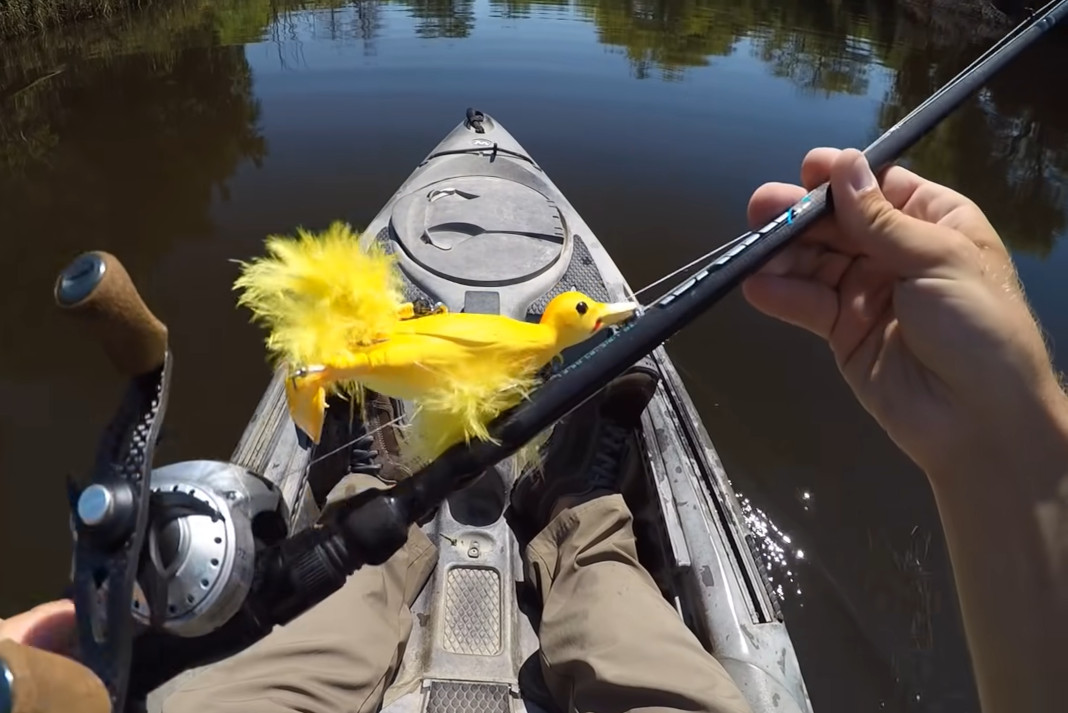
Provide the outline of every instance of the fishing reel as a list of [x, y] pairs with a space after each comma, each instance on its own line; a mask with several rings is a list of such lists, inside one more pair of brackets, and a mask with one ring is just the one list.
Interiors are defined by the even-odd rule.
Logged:
[[[166, 328], [145, 306], [121, 264], [108, 253], [83, 254], [61, 273], [55, 288], [56, 303], [90, 327], [116, 368], [130, 379], [124, 399], [100, 441], [90, 482], [70, 488], [75, 543], [73, 589], [78, 626], [78, 661], [7, 642], [0, 642], [0, 713], [122, 713], [143, 708], [148, 692], [182, 671], [240, 650], [334, 593], [359, 567], [383, 563], [406, 542], [409, 525], [422, 519], [451, 494], [530, 441], [710, 307], [781, 248], [832, 208], [825, 183], [764, 227], [736, 238], [731, 248], [661, 298], [651, 308], [542, 385], [531, 398], [490, 423], [490, 438], [453, 446], [416, 473], [387, 490], [370, 489], [338, 505], [327, 523], [292, 534], [286, 531], [285, 503], [275, 487], [257, 475], [227, 462], [193, 461], [151, 470], [154, 448], [166, 408], [171, 368]], [[1068, 0], [1052, 0], [865, 150], [870, 163], [880, 171], [1029, 44], [1068, 14]]]
[[149, 692], [183, 671], [240, 651], [334, 593], [358, 567], [384, 562], [405, 543], [409, 525], [433, 510], [447, 495], [471, 481], [454, 468], [410, 478], [388, 491], [371, 490], [341, 503], [323, 525], [289, 533], [286, 501], [273, 483], [236, 464], [202, 460], [182, 462], [152, 469], [154, 449], [166, 409], [172, 363], [165, 326], [146, 307], [120, 262], [108, 253], [94, 252], [80, 256], [59, 275], [54, 292], [58, 305], [88, 326], [117, 370], [130, 378], [124, 399], [99, 441], [95, 463], [87, 483], [69, 485], [74, 549], [72, 587], [78, 629], [77, 662], [57, 655], [0, 641], [0, 713], [50, 713], [77, 709], [86, 713], [120, 713], [143, 710]]
[[[285, 537], [285, 504], [276, 488], [238, 465], [213, 461], [188, 461], [165, 466], [152, 471], [148, 536], [145, 544], [149, 562], [133, 590], [132, 615], [136, 623], [180, 637], [201, 637], [218, 629], [240, 611], [252, 588], [258, 554]], [[87, 523], [85, 510], [88, 488], [78, 500], [79, 517]], [[95, 510], [101, 513], [103, 498], [93, 498]]]

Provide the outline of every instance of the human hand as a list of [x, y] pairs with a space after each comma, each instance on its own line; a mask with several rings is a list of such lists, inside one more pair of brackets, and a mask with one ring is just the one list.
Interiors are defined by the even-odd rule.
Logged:
[[0, 667], [9, 679], [0, 682], [0, 709], [20, 713], [64, 713], [68, 711], [83, 713], [109, 713], [112, 708], [109, 692], [102, 681], [88, 668], [70, 657], [73, 651], [76, 628], [75, 608], [71, 600], [59, 600], [43, 604], [5, 620], [0, 620]]
[[750, 223], [761, 226], [801, 198], [809, 190], [830, 179], [835, 206], [834, 216], [821, 221], [742, 286], [748, 301], [762, 311], [827, 339], [841, 373], [860, 401], [899, 446], [934, 478], [936, 474], [962, 471], [961, 454], [1011, 461], [1011, 454], [991, 452], [1005, 443], [1019, 451], [1035, 425], [1047, 424], [1055, 411], [1063, 419], [1065, 399], [1005, 246], [980, 209], [966, 197], [900, 167], [890, 167], [877, 183], [860, 151], [815, 148], [802, 162], [803, 188], [786, 184], [764, 184], [753, 194], [749, 206]]
[[76, 626], [75, 609], [73, 602], [67, 599], [45, 603], [7, 619], [0, 619], [0, 641], [11, 639], [17, 643], [42, 649], [61, 654], [69, 654], [73, 647]]

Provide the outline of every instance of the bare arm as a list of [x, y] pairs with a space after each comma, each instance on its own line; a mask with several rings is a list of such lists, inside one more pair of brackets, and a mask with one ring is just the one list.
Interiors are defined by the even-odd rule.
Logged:
[[962, 456], [958, 466], [947, 472], [929, 471], [950, 554], [982, 705], [985, 711], [1062, 711], [1068, 699], [1068, 545], [1068, 405], [1061, 393], [1049, 400], [1050, 411], [1019, 420], [1017, 430], [991, 436], [990, 444]]
[[[962, 195], [895, 166], [876, 181], [859, 152], [817, 148], [805, 158], [801, 182], [809, 189], [830, 179], [836, 206], [835, 217], [818, 225], [745, 284], [746, 296], [758, 309], [826, 338], [841, 372], [859, 400], [899, 446], [927, 473], [942, 519], [983, 709], [988, 713], [1061, 710], [1068, 699], [1068, 415], [1068, 404], [1003, 242], [977, 206]], [[750, 219], [760, 225], [803, 196], [803, 187], [769, 183], [757, 190], [750, 203]]]

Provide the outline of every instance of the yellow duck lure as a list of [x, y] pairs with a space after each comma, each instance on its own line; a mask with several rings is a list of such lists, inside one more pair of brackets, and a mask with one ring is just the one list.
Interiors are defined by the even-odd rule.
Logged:
[[361, 247], [359, 235], [344, 223], [335, 223], [319, 235], [299, 229], [297, 237], [271, 236], [266, 241], [267, 256], [244, 263], [234, 287], [242, 292], [238, 303], [251, 309], [254, 318], [268, 327], [267, 347], [275, 361], [291, 369], [287, 385], [288, 406], [294, 422], [317, 444], [322, 434], [327, 390], [336, 389], [356, 394], [361, 386], [391, 397], [412, 401], [417, 407], [403, 436], [404, 456], [414, 463], [430, 461], [459, 440], [489, 439], [488, 422], [520, 401], [536, 386], [537, 372], [565, 349], [581, 342], [607, 326], [622, 322], [635, 312], [636, 303], [600, 303], [578, 292], [565, 292], [549, 302], [538, 324], [502, 316], [444, 312], [416, 317], [414, 307], [403, 299], [402, 278], [393, 258], [372, 241], [371, 247]]

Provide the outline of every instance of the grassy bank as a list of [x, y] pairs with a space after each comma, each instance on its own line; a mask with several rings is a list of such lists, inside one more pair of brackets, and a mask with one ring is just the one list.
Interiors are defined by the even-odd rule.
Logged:
[[35, 33], [58, 25], [96, 17], [104, 17], [133, 8], [141, 8], [151, 4], [155, 0], [0, 0], [0, 38], [4, 38]]
[[[106, 17], [134, 9], [139, 9], [171, 0], [0, 0], [0, 39], [37, 33], [52, 27], [92, 18]], [[948, 26], [954, 29], [970, 28], [973, 33], [976, 29], [985, 34], [992, 34], [1005, 27], [1008, 19], [1001, 9], [1010, 9], [1021, 4], [1024, 0], [898, 0], [899, 4], [910, 14], [919, 20]], [[252, 2], [256, 7], [262, 2]]]

